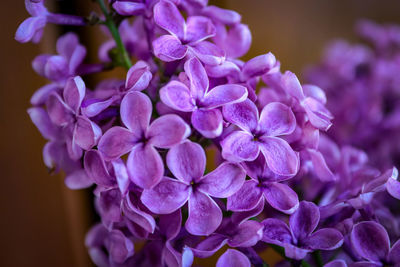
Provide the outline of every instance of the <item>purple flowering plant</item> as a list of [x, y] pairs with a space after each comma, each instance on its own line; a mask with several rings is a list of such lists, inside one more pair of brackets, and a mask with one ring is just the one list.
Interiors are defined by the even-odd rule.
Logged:
[[[302, 84], [294, 73], [280, 71], [280, 63], [270, 51], [247, 61], [240, 59], [250, 49], [251, 33], [237, 12], [210, 5], [203, 0], [96, 0], [103, 14], [92, 13], [88, 18], [48, 12], [42, 0], [25, 0], [27, 10], [31, 16], [20, 25], [15, 36], [18, 42], [40, 41], [46, 23], [91, 27], [106, 26], [108, 39], [98, 48], [99, 63], [83, 63], [87, 51], [73, 32], [61, 36], [56, 43], [57, 55], [44, 54], [34, 58], [32, 66], [36, 72], [50, 81], [33, 95], [28, 113], [40, 132], [48, 141], [43, 150], [44, 163], [53, 172], [63, 171], [66, 175], [65, 184], [72, 189], [92, 188], [96, 210], [102, 220], [88, 232], [85, 242], [92, 260], [97, 266], [197, 266], [197, 259], [219, 256], [215, 266], [267, 266], [273, 262], [264, 252], [273, 250], [280, 254], [281, 266], [400, 266], [400, 231], [398, 203], [400, 192], [397, 169], [390, 165], [382, 169], [368, 161], [368, 154], [346, 143], [335, 144], [335, 136], [325, 134], [337, 113], [328, 111], [326, 93], [316, 85]], [[126, 73], [123, 78], [105, 79], [91, 86], [85, 75], [102, 73], [114, 68], [121, 68]]]

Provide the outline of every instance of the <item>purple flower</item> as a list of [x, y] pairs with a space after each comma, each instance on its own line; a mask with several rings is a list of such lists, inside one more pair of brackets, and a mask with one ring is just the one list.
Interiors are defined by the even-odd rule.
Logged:
[[122, 123], [127, 127], [115, 126], [108, 130], [102, 137], [99, 142], [98, 148], [103, 154], [107, 160], [111, 160], [116, 159], [125, 154], [130, 152], [127, 162], [128, 172], [132, 181], [137, 185], [143, 188], [150, 188], [156, 185], [162, 178], [164, 171], [162, 159], [157, 151], [155, 147], [160, 148], [169, 148], [183, 141], [190, 133], [190, 128], [181, 118], [176, 115], [165, 115], [155, 120], [150, 124], [152, 109], [151, 101], [147, 96], [140, 92], [132, 91], [126, 95], [122, 101], [120, 110]]
[[237, 267], [250, 267], [251, 265], [250, 261], [242, 252], [232, 249], [228, 249], [225, 253], [221, 255], [216, 264], [216, 267], [234, 266]]
[[353, 247], [355, 252], [364, 259], [379, 266], [386, 265], [397, 265], [400, 261], [400, 239], [390, 248], [390, 242], [388, 234], [383, 226], [378, 223], [371, 221], [364, 221], [366, 222], [361, 222], [355, 225], [351, 233], [351, 243]]
[[163, 35], [153, 41], [154, 54], [162, 60], [167, 62], [179, 60], [185, 57], [188, 52], [189, 51], [205, 63], [213, 65], [220, 64], [224, 59], [224, 54], [222, 50], [212, 43], [204, 40], [215, 35], [215, 27], [210, 19], [202, 16], [189, 16], [186, 22], [176, 6], [170, 1], [166, 0], [162, 0], [154, 6], [154, 22], [163, 29], [170, 33], [169, 35]]
[[214, 232], [220, 224], [222, 219], [222, 213], [219, 207], [211, 197], [224, 198], [228, 197], [235, 193], [243, 184], [245, 177], [245, 171], [238, 165], [227, 162], [221, 164], [213, 171], [203, 177], [206, 164], [206, 158], [205, 153], [201, 146], [187, 140], [186, 142], [171, 148], [167, 155], [167, 165], [172, 173], [178, 179], [173, 179], [165, 176], [162, 181], [152, 189], [144, 190], [140, 200], [153, 212], [160, 214], [168, 214], [178, 209], [188, 202], [189, 216], [186, 222], [185, 226], [188, 232], [194, 235], [208, 235]]
[[188, 77], [190, 82], [189, 86], [182, 82], [176, 81], [170, 81], [167, 85], [160, 89], [160, 97], [163, 103], [176, 110], [186, 112], [192, 112], [191, 118], [192, 126], [204, 136], [208, 138], [214, 138], [220, 135], [223, 129], [222, 124], [223, 121], [221, 111], [217, 108], [228, 104], [237, 103], [243, 101], [247, 98], [247, 89], [241, 85], [231, 84], [226, 84], [217, 86], [211, 89], [209, 87], [209, 81], [207, 75], [203, 66], [199, 60], [195, 58], [191, 58], [184, 64], [185, 73]]
[[299, 207], [290, 217], [289, 226], [280, 220], [272, 218], [268, 218], [262, 222], [264, 226], [264, 235], [262, 240], [265, 242], [275, 244], [285, 248], [285, 255], [290, 258], [299, 260], [304, 258], [308, 253], [317, 250], [332, 250], [340, 247], [343, 241], [343, 236], [339, 231], [333, 228], [325, 228], [315, 231], [320, 219], [320, 213], [318, 208], [313, 202], [301, 201]]
[[237, 162], [244, 161], [253, 161], [258, 157], [260, 150], [265, 157], [266, 163], [273, 173], [280, 175], [285, 176], [293, 176], [297, 173], [299, 166], [299, 161], [298, 156], [284, 139], [280, 138], [280, 136], [288, 135], [292, 133], [296, 126], [296, 121], [292, 110], [287, 106], [281, 103], [276, 102], [266, 105], [263, 109], [260, 116], [256, 106], [250, 99], [243, 102], [224, 106], [223, 111], [224, 118], [231, 123], [241, 128], [241, 130], [233, 132], [229, 135], [221, 142], [222, 150], [222, 156], [226, 159]]
[[245, 162], [243, 165], [247, 173], [252, 179], [246, 181], [240, 190], [230, 197], [228, 199], [227, 206], [228, 210], [237, 211], [247, 211], [252, 209], [257, 206], [257, 204], [265, 199], [271, 206], [278, 210], [287, 214], [291, 214], [297, 209], [299, 202], [297, 194], [288, 185], [279, 182], [289, 179], [291, 177], [279, 176], [272, 172], [271, 171], [266, 164], [264, 156], [260, 154], [256, 160], [252, 162]]

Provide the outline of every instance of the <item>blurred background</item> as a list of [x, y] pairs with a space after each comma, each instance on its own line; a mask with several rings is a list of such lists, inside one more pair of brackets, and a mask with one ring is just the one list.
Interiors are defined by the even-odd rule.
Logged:
[[[30, 63], [35, 56], [44, 52], [54, 52], [56, 37], [69, 29], [53, 27], [47, 27], [42, 42], [38, 45], [17, 43], [13, 38], [18, 25], [29, 15], [25, 10], [23, 0], [3, 1], [0, 23], [2, 29], [0, 54], [3, 61], [0, 65], [0, 119], [1, 123], [0, 140], [0, 164], [1, 170], [0, 219], [0, 266], [91, 266], [84, 244], [84, 235], [94, 220], [90, 191], [69, 191], [64, 185], [62, 175], [50, 175], [42, 162], [42, 148], [45, 142], [30, 120], [26, 112], [29, 105], [29, 99], [35, 90], [46, 83], [44, 79], [36, 75], [31, 68]], [[283, 70], [291, 70], [300, 74], [304, 67], [317, 61], [325, 44], [335, 38], [343, 38], [356, 41], [353, 29], [354, 22], [360, 18], [368, 18], [380, 22], [400, 23], [400, 0], [305, 0], [301, 1], [279, 0], [220, 0], [209, 2], [242, 13], [242, 21], [250, 26], [253, 37], [253, 43], [247, 58], [272, 51], [281, 62]], [[88, 15], [92, 1], [88, 0], [48, 0], [47, 5], [50, 10], [83, 15]], [[85, 29], [78, 31], [82, 42], [90, 49], [89, 60], [96, 60], [96, 51], [99, 32]]]

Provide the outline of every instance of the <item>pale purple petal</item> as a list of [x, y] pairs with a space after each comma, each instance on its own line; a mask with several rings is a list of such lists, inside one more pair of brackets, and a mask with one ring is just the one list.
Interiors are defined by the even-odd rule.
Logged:
[[79, 169], [67, 175], [64, 182], [66, 186], [70, 189], [76, 190], [77, 189], [82, 189], [90, 187], [93, 183], [93, 181], [86, 173], [84, 169]]
[[144, 189], [141, 196], [141, 200], [144, 205], [151, 211], [158, 214], [166, 214], [171, 213], [183, 206], [187, 201], [191, 193], [191, 187], [177, 180], [165, 177], [158, 184], [151, 189]]
[[156, 24], [167, 31], [171, 34], [177, 37], [182, 40], [184, 39], [186, 24], [185, 26], [185, 21], [183, 17], [176, 6], [170, 1], [162, 0], [154, 6], [154, 20]]
[[188, 184], [193, 181], [200, 179], [203, 175], [205, 170], [206, 162], [206, 156], [204, 151], [202, 147], [198, 144], [190, 141], [187, 141], [179, 145], [172, 147], [168, 152], [166, 161], [168, 167], [175, 177], [180, 180]]
[[170, 81], [169, 83], [160, 89], [160, 97], [163, 103], [172, 108], [181, 111], [186, 112], [190, 112], [194, 110], [196, 106], [195, 100], [192, 96], [189, 88], [185, 87], [187, 86], [182, 83], [177, 81]]
[[144, 94], [140, 92], [133, 91], [125, 95], [121, 103], [120, 111], [121, 115], [121, 119], [125, 126], [133, 133], [138, 137], [143, 137], [148, 127], [150, 120], [152, 112], [152, 105], [149, 97]]
[[146, 135], [149, 143], [156, 147], [161, 148], [169, 148], [180, 143], [184, 140], [189, 136], [191, 131], [189, 125], [187, 125], [183, 119], [177, 115], [173, 114], [168, 114], [158, 118], [152, 122], [150, 126]]
[[125, 260], [132, 256], [134, 253], [134, 245], [130, 239], [126, 238], [122, 232], [118, 230], [112, 230], [109, 235], [109, 248], [110, 258], [116, 263], [117, 263], [121, 264], [125, 262]]
[[298, 208], [290, 217], [289, 223], [295, 237], [299, 240], [303, 240], [313, 232], [317, 226], [319, 222], [320, 218], [320, 214], [319, 209], [314, 203], [306, 201], [301, 201]]
[[227, 121], [232, 123], [236, 125], [242, 129], [248, 132], [254, 132], [257, 128], [259, 118], [257, 106], [251, 101], [247, 99], [247, 100], [239, 103], [233, 104], [223, 106], [223, 113], [224, 117]]
[[240, 68], [234, 63], [230, 61], [224, 61], [224, 62], [218, 65], [206, 65], [206, 70], [209, 77], [219, 78], [229, 76], [238, 76], [240, 72]]
[[259, 240], [263, 237], [263, 229], [264, 225], [258, 222], [253, 220], [249, 220], [242, 223], [238, 226], [238, 228], [235, 233], [228, 241], [229, 246], [234, 247], [250, 247], [256, 245]]
[[205, 69], [200, 61], [196, 58], [192, 58], [188, 60], [187, 60], [184, 65], [185, 72], [189, 79], [190, 83], [190, 89], [192, 96], [196, 99], [202, 99], [207, 91], [209, 86], [209, 82]]
[[76, 46], [70, 58], [69, 59], [69, 63], [68, 70], [70, 75], [77, 73], [77, 70], [78, 68], [82, 63], [85, 57], [87, 52], [85, 47], [83, 45], [79, 45], [77, 46]]
[[182, 267], [191, 267], [193, 263], [194, 259], [194, 255], [192, 249], [191, 249], [188, 247], [184, 247], [183, 249], [182, 256], [182, 260], [181, 258], [182, 263]]
[[204, 194], [200, 192], [193, 192], [189, 199], [189, 213], [188, 218], [185, 224], [186, 230], [190, 233], [194, 235], [209, 235], [217, 229], [221, 223], [222, 219], [222, 213], [219, 207], [209, 196]]
[[15, 38], [18, 42], [23, 43], [25, 43], [31, 41], [32, 39], [36, 39], [35, 36], [36, 35], [45, 27], [46, 23], [46, 18], [41, 16], [39, 17], [30, 17], [23, 21], [19, 26], [15, 34]]
[[347, 265], [345, 261], [343, 260], [336, 260], [332, 261], [324, 265], [324, 267], [347, 267]]
[[368, 260], [378, 262], [385, 259], [389, 252], [390, 244], [389, 238], [388, 234], [383, 226], [375, 222], [371, 221], [367, 221], [356, 224], [353, 228], [351, 235], [351, 242], [355, 251], [362, 257]]
[[247, 220], [260, 214], [264, 209], [264, 198], [262, 197], [260, 197], [259, 201], [254, 208], [251, 209], [247, 211], [238, 212], [234, 212], [231, 217], [231, 221], [235, 224], [239, 224], [246, 220]]
[[187, 52], [188, 48], [180, 42], [181, 41], [174, 36], [170, 35], [163, 35], [158, 38], [154, 40], [152, 44], [155, 56], [164, 61], [167, 62], [175, 61], [184, 58]]
[[222, 198], [226, 198], [232, 195], [240, 189], [243, 184], [245, 180], [246, 174], [244, 170], [240, 165], [227, 162], [223, 162], [225, 163], [220, 164], [217, 168], [203, 177], [199, 183], [197, 188], [203, 192], [213, 197]]
[[227, 240], [227, 236], [216, 233], [214, 233], [200, 242], [195, 248], [192, 248], [193, 251], [195, 256], [201, 258], [207, 258], [211, 256], [215, 253], [226, 244]]
[[88, 101], [85, 100], [82, 104], [81, 109], [81, 113], [89, 118], [97, 115], [112, 105], [115, 100], [114, 97], [112, 97], [105, 100], [98, 100], [92, 99]]
[[222, 154], [223, 158], [233, 162], [250, 161], [255, 160], [259, 153], [259, 147], [257, 143], [253, 141], [253, 136], [247, 132], [239, 131], [235, 131], [229, 135], [220, 143], [222, 148]]
[[251, 265], [250, 261], [242, 252], [232, 249], [228, 249], [225, 253], [221, 255], [216, 264], [216, 267], [224, 267], [228, 266], [233, 267], [250, 267]]
[[76, 144], [82, 148], [82, 149], [87, 150], [91, 149], [93, 146], [97, 145], [99, 139], [100, 139], [102, 132], [99, 126], [87, 118], [83, 116], [78, 116], [77, 119], [75, 126], [73, 139]]
[[311, 97], [319, 101], [320, 103], [325, 104], [326, 104], [327, 100], [325, 92], [319, 87], [315, 85], [307, 84], [306, 84], [302, 86], [303, 88], [304, 94], [309, 97]]
[[84, 160], [84, 168], [88, 176], [89, 177], [97, 184], [103, 186], [112, 186], [115, 182], [115, 178], [112, 177], [109, 173], [102, 156], [99, 151], [95, 150], [90, 150], [85, 153]]
[[297, 209], [299, 204], [299, 200], [297, 195], [295, 191], [285, 184], [280, 183], [276, 183], [272, 182], [274, 183], [269, 183], [263, 184], [262, 190], [267, 201], [272, 207], [282, 212], [287, 214], [291, 214]]
[[310, 235], [307, 239], [301, 242], [305, 242], [302, 245], [307, 248], [310, 248], [314, 250], [332, 250], [337, 248], [341, 246], [343, 242], [343, 235], [337, 230], [333, 228], [323, 228]]
[[307, 151], [311, 159], [315, 173], [321, 181], [326, 182], [333, 181], [336, 179], [335, 176], [329, 168], [323, 156], [319, 151], [311, 149], [308, 149]]
[[116, 10], [118, 14], [125, 16], [134, 16], [142, 14], [145, 10], [146, 9], [146, 5], [143, 3], [139, 3], [131, 1], [117, 1], [112, 5], [115, 10]]
[[101, 138], [98, 145], [98, 149], [104, 156], [106, 160], [115, 159], [127, 153], [132, 150], [132, 149], [138, 141], [138, 137], [131, 132], [127, 129], [122, 127], [117, 126], [108, 130]]
[[127, 164], [128, 173], [131, 179], [131, 181], [140, 187], [146, 189], [152, 188], [154, 186], [161, 180], [164, 173], [164, 167], [163, 162], [161, 157], [157, 151], [154, 147], [150, 145], [138, 144], [132, 150], [128, 157]]
[[180, 266], [181, 254], [176, 251], [171, 244], [171, 242], [170, 241], [166, 241], [165, 245], [162, 249], [161, 261], [166, 265], [164, 266]]
[[215, 35], [216, 31], [216, 30], [212, 22], [209, 18], [201, 16], [190, 16], [187, 20], [187, 25], [186, 32], [185, 41], [192, 44], [200, 42]]
[[64, 81], [67, 76], [69, 76], [68, 63], [66, 59], [62, 56], [57, 55], [53, 55], [47, 60], [44, 71], [45, 75], [45, 77], [53, 81]]
[[396, 168], [393, 168], [393, 175], [387, 180], [386, 187], [387, 192], [393, 197], [397, 199], [400, 199], [400, 182], [397, 180], [398, 172]]
[[267, 73], [272, 69], [275, 67], [277, 61], [276, 60], [275, 56], [270, 52], [269, 53], [255, 57], [246, 62], [243, 67], [242, 70], [243, 79], [246, 81], [251, 78], [261, 76]]
[[278, 219], [273, 218], [269, 218], [261, 222], [264, 225], [263, 234], [262, 240], [265, 242], [274, 244], [282, 246], [285, 243], [291, 244], [293, 241], [293, 239], [291, 231], [287, 225], [282, 221]]
[[207, 16], [224, 24], [229, 24], [227, 25], [239, 23], [241, 19], [241, 15], [238, 13], [232, 10], [225, 9], [215, 6], [211, 6], [211, 5], [204, 8], [203, 7], [202, 13]]
[[51, 94], [55, 91], [61, 90], [61, 89], [58, 84], [52, 83], [50, 83], [38, 89], [32, 96], [30, 100], [30, 103], [35, 106], [44, 104], [49, 96]]
[[284, 75], [282, 76], [282, 80], [283, 86], [287, 93], [288, 93], [299, 101], [301, 101], [305, 98], [302, 87], [300, 83], [300, 82], [295, 74], [289, 71], [286, 71]]
[[190, 46], [191, 50], [197, 58], [205, 64], [210, 65], [218, 65], [224, 62], [225, 58], [225, 51], [216, 45], [210, 42], [206, 41], [203, 41], [195, 45]]
[[236, 24], [230, 28], [228, 32], [226, 30], [225, 25], [221, 25], [217, 28], [217, 32], [214, 38], [213, 38], [217, 45], [221, 47], [225, 50], [228, 57], [235, 58], [241, 57], [247, 53], [251, 45], [252, 38], [251, 33], [247, 25], [241, 24]]
[[141, 210], [139, 206], [140, 201], [134, 193], [130, 193], [124, 198], [123, 203], [121, 206], [121, 212], [122, 210], [124, 216], [134, 223], [138, 225], [147, 231], [147, 232], [152, 233], [154, 232], [156, 225], [156, 223], [153, 217], [149, 214]]
[[27, 111], [32, 121], [38, 129], [44, 138], [51, 140], [55, 140], [60, 133], [56, 126], [52, 123], [48, 114], [43, 108], [39, 107], [33, 107], [27, 110]]
[[227, 209], [234, 211], [247, 211], [252, 209], [257, 206], [262, 196], [262, 190], [258, 187], [258, 183], [252, 180], [249, 180], [244, 182], [243, 186], [234, 194], [228, 198], [227, 203]]
[[222, 122], [223, 122], [222, 116], [221, 112], [217, 109], [206, 110], [202, 109], [197, 109], [192, 113], [191, 117], [191, 121], [194, 128], [201, 133], [204, 137], [212, 139], [221, 135], [223, 128]]
[[150, 68], [148, 64], [143, 61], [139, 61], [129, 69], [127, 75], [125, 85], [126, 89], [131, 90], [137, 91], [141, 91], [147, 88], [152, 78], [152, 73], [150, 72]]
[[304, 107], [308, 117], [312, 125], [317, 128], [326, 131], [330, 128], [332, 124], [331, 121], [333, 118], [332, 114], [318, 101], [313, 98], [309, 97], [307, 97], [304, 101]]
[[291, 108], [281, 103], [277, 102], [273, 102], [266, 105], [263, 109], [260, 115], [259, 127], [261, 132], [269, 136], [274, 136], [287, 135], [292, 134], [296, 127], [296, 120]]
[[111, 162], [113, 167], [114, 173], [117, 183], [122, 195], [126, 195], [129, 189], [130, 181], [130, 180], [127, 169], [122, 159], [118, 159]]
[[106, 225], [110, 223], [116, 222], [120, 222], [122, 219], [122, 213], [120, 208], [121, 206], [121, 195], [118, 188], [109, 188], [111, 189], [107, 189], [100, 192], [98, 200], [98, 205], [102, 219], [102, 220]]
[[285, 251], [285, 256], [292, 259], [300, 260], [306, 257], [309, 252], [311, 252], [310, 250], [306, 249], [300, 248], [291, 244], [285, 243], [283, 247], [284, 247]]
[[233, 104], [237, 103], [242, 102], [247, 98], [248, 93], [246, 87], [240, 85], [234, 84], [227, 84], [223, 85], [217, 86], [206, 93], [204, 100], [202, 100], [202, 105], [207, 108], [214, 108], [222, 106], [226, 104]]
[[54, 92], [47, 98], [46, 105], [48, 114], [51, 120], [55, 125], [60, 126], [65, 126], [68, 124], [73, 122], [73, 116], [74, 111], [72, 110], [66, 105], [58, 94]]
[[268, 137], [262, 136], [259, 143], [261, 151], [264, 155], [269, 168], [271, 169], [271, 171], [279, 175], [286, 176], [294, 176], [298, 172], [299, 166], [299, 158], [298, 154], [294, 151], [286, 141], [280, 138], [276, 137]]

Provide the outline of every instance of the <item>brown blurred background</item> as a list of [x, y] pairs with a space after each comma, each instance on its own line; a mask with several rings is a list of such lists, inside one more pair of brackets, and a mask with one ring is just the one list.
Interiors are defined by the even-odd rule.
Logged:
[[[39, 52], [54, 52], [55, 38], [64, 30], [54, 27], [47, 27], [45, 37], [40, 45], [16, 43], [13, 38], [16, 28], [28, 15], [24, 8], [23, 0], [2, 1], [2, 13], [0, 19], [1, 30], [0, 99], [0, 119], [2, 126], [0, 133], [0, 162], [1, 172], [0, 217], [0, 266], [91, 266], [83, 244], [84, 235], [93, 219], [89, 193], [85, 190], [80, 192], [67, 190], [60, 175], [50, 176], [42, 162], [41, 150], [45, 142], [28, 118], [26, 110], [29, 106], [29, 98], [36, 89], [45, 84], [44, 80], [36, 75], [31, 69], [30, 62]], [[243, 22], [249, 25], [253, 35], [253, 44], [247, 58], [270, 51], [274, 53], [282, 63], [282, 69], [289, 69], [299, 73], [304, 66], [318, 60], [323, 47], [329, 40], [339, 37], [354, 40], [353, 25], [358, 18], [369, 18], [381, 22], [393, 22], [400, 23], [400, 0], [305, 0], [301, 1], [279, 0], [225, 0], [211, 2], [240, 12], [243, 16]], [[92, 4], [90, 0], [48, 0], [54, 9], [77, 10], [81, 14], [88, 14], [86, 5]], [[89, 35], [85, 32], [81, 32], [81, 38], [89, 47], [93, 47], [93, 33]]]

